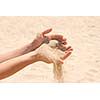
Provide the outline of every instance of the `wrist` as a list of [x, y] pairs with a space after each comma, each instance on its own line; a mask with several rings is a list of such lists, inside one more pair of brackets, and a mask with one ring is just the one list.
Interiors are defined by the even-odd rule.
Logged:
[[37, 52], [38, 51], [33, 51], [27, 54], [28, 61], [33, 62], [31, 63], [39, 61], [39, 56]]
[[35, 50], [36, 49], [36, 45], [35, 42], [33, 46], [33, 42], [30, 42], [30, 43], [24, 46], [24, 49], [25, 53], [28, 53]]
[[28, 51], [29, 52], [33, 51], [34, 47], [31, 41], [27, 46], [26, 44], [26, 47]]

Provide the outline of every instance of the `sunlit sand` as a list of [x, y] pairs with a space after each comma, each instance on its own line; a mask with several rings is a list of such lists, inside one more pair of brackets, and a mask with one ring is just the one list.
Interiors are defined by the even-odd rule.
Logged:
[[25, 44], [29, 43], [33, 40], [36, 35], [36, 33], [40, 32], [48, 28], [53, 28], [53, 31], [49, 34], [53, 34], [58, 33], [63, 35], [67, 38], [68, 44], [72, 46], [74, 50], [70, 56], [65, 60], [63, 66], [60, 68], [62, 68], [61, 73], [58, 78], [54, 79], [54, 75], [53, 70], [53, 64], [47, 64], [43, 62], [38, 62], [30, 65], [13, 75], [5, 79], [1, 80], [0, 81], [1, 82], [47, 82], [45, 83], [54, 82], [58, 82], [60, 75], [63, 76], [63, 82], [66, 83], [80, 83], [84, 82], [88, 83], [93, 82], [100, 82], [100, 17], [87, 17], [89, 16], [83, 17], [44, 17], [40, 16], [42, 17], [0, 17], [0, 51], [1, 53], [10, 50], [21, 47]]

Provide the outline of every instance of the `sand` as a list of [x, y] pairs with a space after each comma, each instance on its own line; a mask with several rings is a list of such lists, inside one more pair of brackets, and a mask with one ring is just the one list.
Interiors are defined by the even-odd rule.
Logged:
[[[74, 50], [72, 54], [69, 58], [65, 60], [63, 67], [64, 67], [64, 82], [67, 83], [92, 82], [100, 82], [100, 35], [100, 17], [44, 17], [40, 16], [42, 17], [0, 17], [0, 53], [5, 52], [13, 49], [18, 48], [28, 43], [33, 40], [36, 34], [34, 34], [42, 31], [48, 28], [53, 28], [53, 31], [50, 33], [53, 34], [58, 33], [63, 35], [67, 38], [68, 44], [72, 46]], [[47, 83], [51, 82], [55, 82], [53, 74], [53, 65], [51, 64], [47, 64], [43, 62], [38, 62], [28, 66], [15, 74], [9, 77], [2, 80], [0, 80], [0, 82], [47, 82]]]

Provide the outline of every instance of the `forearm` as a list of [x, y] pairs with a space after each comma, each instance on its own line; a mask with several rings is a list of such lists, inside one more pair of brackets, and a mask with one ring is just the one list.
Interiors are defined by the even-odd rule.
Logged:
[[33, 48], [31, 43], [28, 44], [22, 47], [8, 52], [1, 54], [0, 55], [0, 63], [1, 63], [7, 60], [20, 56], [30, 52], [30, 51], [34, 50], [35, 47], [33, 45]]
[[22, 56], [20, 56], [10, 60], [8, 60], [0, 64], [0, 79], [3, 79], [7, 77], [12, 75], [22, 69], [26, 66], [30, 64], [35, 63], [37, 60], [36, 56], [37, 56], [35, 52], [31, 52], [31, 53], [26, 54]]

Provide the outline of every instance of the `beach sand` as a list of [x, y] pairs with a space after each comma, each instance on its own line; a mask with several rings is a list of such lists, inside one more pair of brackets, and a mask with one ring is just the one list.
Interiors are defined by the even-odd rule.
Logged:
[[[64, 82], [67, 83], [94, 82], [100, 82], [100, 35], [100, 17], [0, 17], [0, 51], [1, 53], [4, 52], [17, 48], [19, 48], [24, 45], [32, 41], [37, 33], [49, 28], [53, 28], [53, 31], [49, 34], [53, 34], [58, 33], [63, 35], [67, 38], [68, 44], [72, 46], [74, 50], [72, 54], [69, 58], [65, 60], [63, 67], [64, 71], [63, 74], [64, 78]], [[55, 82], [53, 72], [53, 64], [47, 64], [43, 62], [37, 62], [35, 63], [30, 65], [26, 67], [20, 71], [13, 75], [0, 81], [1, 83], [4, 82], [47, 82], [47, 83], [51, 82]]]

